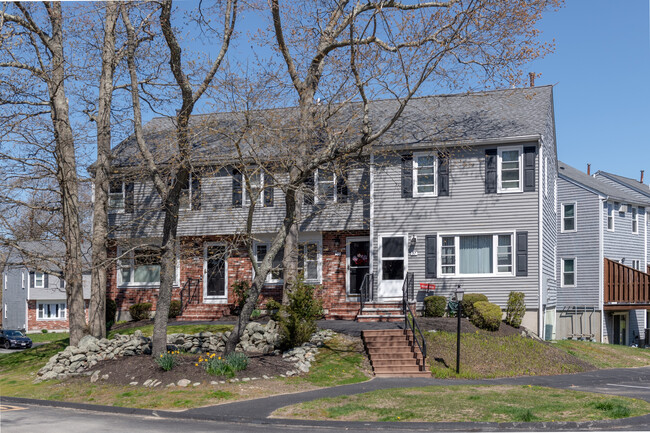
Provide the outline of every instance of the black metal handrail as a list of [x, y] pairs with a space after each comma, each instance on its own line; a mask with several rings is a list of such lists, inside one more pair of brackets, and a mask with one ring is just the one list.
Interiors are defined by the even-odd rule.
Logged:
[[367, 273], [364, 277], [360, 289], [360, 309], [363, 310], [365, 304], [372, 301], [373, 280], [373, 276], [371, 273]]
[[180, 291], [180, 299], [181, 309], [180, 307], [181, 315], [187, 305], [194, 302], [194, 301], [198, 301], [198, 289], [200, 285], [200, 279], [196, 278], [188, 278], [184, 284]]
[[410, 308], [410, 303], [415, 300], [414, 291], [414, 278], [412, 272], [407, 272], [407, 274], [402, 287], [402, 307], [405, 323], [404, 329], [412, 332], [414, 341], [415, 341], [423, 356], [423, 366], [426, 365], [425, 362], [427, 354], [426, 342], [414, 315]]

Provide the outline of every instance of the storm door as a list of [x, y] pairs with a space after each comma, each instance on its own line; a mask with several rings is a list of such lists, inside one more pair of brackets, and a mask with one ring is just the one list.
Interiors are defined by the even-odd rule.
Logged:
[[227, 298], [227, 264], [226, 249], [224, 245], [214, 244], [209, 244], [205, 246], [204, 259], [204, 298], [211, 299]]
[[346, 247], [347, 275], [347, 294], [354, 296], [359, 295], [364, 277], [368, 274], [369, 270], [370, 244], [368, 237], [362, 238], [348, 238]]

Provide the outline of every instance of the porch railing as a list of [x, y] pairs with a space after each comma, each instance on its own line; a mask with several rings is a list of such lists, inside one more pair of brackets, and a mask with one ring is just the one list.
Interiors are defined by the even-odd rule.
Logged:
[[606, 258], [604, 260], [604, 304], [621, 304], [625, 305], [644, 304], [650, 304], [650, 274], [638, 270]]
[[423, 356], [423, 361], [426, 360], [427, 352], [426, 342], [417, 322], [416, 318], [411, 309], [411, 304], [413, 304], [415, 300], [414, 291], [414, 274], [408, 271], [404, 280], [402, 288], [402, 307], [405, 323], [404, 329], [411, 331], [415, 342]]
[[196, 278], [188, 278], [181, 289], [180, 292], [181, 315], [185, 308], [188, 304], [195, 303], [199, 302], [199, 295], [200, 279]]
[[360, 309], [363, 310], [366, 303], [372, 302], [373, 298], [373, 294], [374, 280], [373, 274], [367, 273], [364, 277], [360, 289]]

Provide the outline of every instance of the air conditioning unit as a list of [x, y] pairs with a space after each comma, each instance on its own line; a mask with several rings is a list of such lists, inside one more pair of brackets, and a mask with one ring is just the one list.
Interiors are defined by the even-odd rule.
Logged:
[[619, 209], [619, 212], [622, 213], [626, 213], [628, 210], [629, 205], [625, 204], [622, 204]]

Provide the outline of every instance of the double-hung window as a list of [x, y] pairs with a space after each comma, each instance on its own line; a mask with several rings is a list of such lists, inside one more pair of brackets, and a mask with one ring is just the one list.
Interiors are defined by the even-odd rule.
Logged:
[[518, 192], [522, 191], [522, 149], [521, 145], [516, 147], [502, 147], [498, 149], [498, 192]]
[[562, 287], [576, 287], [576, 258], [562, 258]]
[[608, 202], [607, 205], [607, 230], [609, 231], [613, 231], [615, 230], [614, 219], [614, 207], [613, 203]]
[[[118, 285], [123, 286], [156, 286], [160, 284], [161, 261], [161, 253], [159, 248], [155, 247], [141, 247], [124, 253], [118, 248]], [[176, 263], [174, 267], [174, 280], [173, 284], [177, 286], [180, 284], [180, 262], [177, 251]]]
[[264, 173], [260, 171], [255, 171], [249, 175], [250, 193], [244, 187], [245, 203], [246, 205], [250, 205], [253, 201], [257, 204], [260, 204], [261, 194], [263, 189], [264, 183]]
[[632, 233], [634, 234], [638, 234], [638, 212], [637, 208], [633, 207], [632, 209], [631, 207], [632, 221]]
[[[284, 256], [284, 250], [282, 247], [275, 257], [272, 262], [272, 268], [267, 277], [266, 282], [275, 284], [282, 283], [284, 278], [282, 261]], [[256, 248], [256, 258], [259, 265], [264, 259], [270, 247], [270, 244], [257, 243]]]
[[192, 206], [192, 173], [189, 173], [187, 183], [182, 186], [180, 191], [179, 202], [179, 210], [191, 210]]
[[125, 208], [125, 185], [123, 181], [115, 179], [110, 181], [109, 190], [108, 205], [109, 211], [114, 212], [123, 212]]
[[318, 282], [320, 279], [320, 263], [319, 244], [314, 242], [299, 243], [299, 254], [298, 269], [303, 275], [306, 282]]
[[323, 169], [319, 168], [315, 173], [316, 199], [318, 203], [332, 202], [336, 202], [337, 198], [336, 183], [336, 175], [332, 169]]
[[37, 320], [47, 320], [66, 319], [66, 303], [38, 303], [37, 314]]
[[34, 287], [37, 288], [44, 288], [45, 277], [43, 272], [35, 272], [34, 275]]
[[413, 168], [414, 190], [416, 196], [432, 196], [436, 195], [436, 157], [431, 154], [413, 154]]
[[448, 276], [459, 275], [469, 276], [476, 275], [513, 275], [513, 246], [514, 236], [510, 233], [504, 234], [441, 235], [440, 250], [440, 274]]
[[562, 225], [561, 232], [573, 232], [577, 230], [576, 225], [576, 203], [562, 203]]

